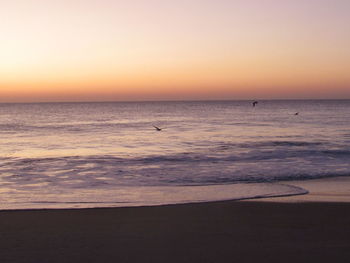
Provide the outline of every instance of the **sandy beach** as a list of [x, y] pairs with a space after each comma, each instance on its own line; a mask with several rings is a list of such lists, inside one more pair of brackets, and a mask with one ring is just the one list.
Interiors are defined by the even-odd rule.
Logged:
[[[350, 203], [342, 198], [340, 202], [333, 198], [328, 199], [327, 190], [334, 191], [336, 185], [349, 191], [349, 178], [338, 178], [293, 183], [307, 185], [311, 188], [310, 194], [296, 197], [260, 199], [253, 201], [231, 201], [147, 207], [86, 209], [68, 210], [44, 210], [0, 211], [0, 248], [1, 262], [138, 262], [347, 262], [350, 257]], [[311, 198], [316, 190], [312, 187], [320, 189], [315, 200]]]

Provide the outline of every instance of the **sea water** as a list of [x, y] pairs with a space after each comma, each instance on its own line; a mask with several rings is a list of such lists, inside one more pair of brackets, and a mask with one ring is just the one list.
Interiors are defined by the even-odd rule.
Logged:
[[[251, 101], [214, 101], [67, 103], [0, 104], [0, 209], [123, 206], [194, 202], [298, 194], [303, 194], [306, 190], [278, 183], [287, 180], [305, 180], [315, 178], [350, 175], [350, 100], [274, 100], [260, 101], [254, 108]], [[157, 131], [153, 126], [161, 127], [162, 131]]]

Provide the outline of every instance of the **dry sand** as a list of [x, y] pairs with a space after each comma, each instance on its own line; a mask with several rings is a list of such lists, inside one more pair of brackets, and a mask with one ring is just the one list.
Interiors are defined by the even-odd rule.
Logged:
[[285, 262], [350, 262], [350, 202], [304, 202], [267, 202], [261, 201], [233, 201], [151, 207], [113, 208], [70, 210], [0, 211], [0, 263], [15, 262], [52, 263], [59, 262], [163, 262]]

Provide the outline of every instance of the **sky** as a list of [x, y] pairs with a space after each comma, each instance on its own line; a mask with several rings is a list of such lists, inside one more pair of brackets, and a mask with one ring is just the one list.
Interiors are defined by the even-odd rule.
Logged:
[[0, 102], [61, 101], [97, 101], [231, 99], [267, 99], [350, 98], [350, 1], [344, 0], [132, 0], [0, 0]]

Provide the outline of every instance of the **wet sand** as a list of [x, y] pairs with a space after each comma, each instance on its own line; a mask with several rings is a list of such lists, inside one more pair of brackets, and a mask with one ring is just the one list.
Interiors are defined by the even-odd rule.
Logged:
[[[255, 201], [232, 201], [147, 207], [111, 208], [69, 210], [52, 210], [0, 211], [0, 259], [1, 263], [14, 262], [52, 263], [59, 262], [176, 262], [283, 262], [349, 262], [350, 254], [350, 202], [339, 202], [334, 198], [329, 202], [319, 202], [319, 198], [315, 200], [305, 200], [308, 195], [295, 197], [304, 199], [285, 202], [279, 198]], [[318, 192], [318, 196], [333, 190], [330, 181], [326, 181], [311, 191], [309, 197], [318, 189], [325, 189]], [[340, 182], [346, 190], [350, 184]]]
[[350, 177], [330, 177], [332, 178], [315, 179], [311, 180], [299, 181], [283, 181], [279, 183], [284, 184], [300, 187], [304, 189], [307, 189], [309, 193], [305, 195], [297, 195], [285, 197], [281, 197], [267, 198], [261, 199], [261, 201], [282, 202], [350, 202]]

